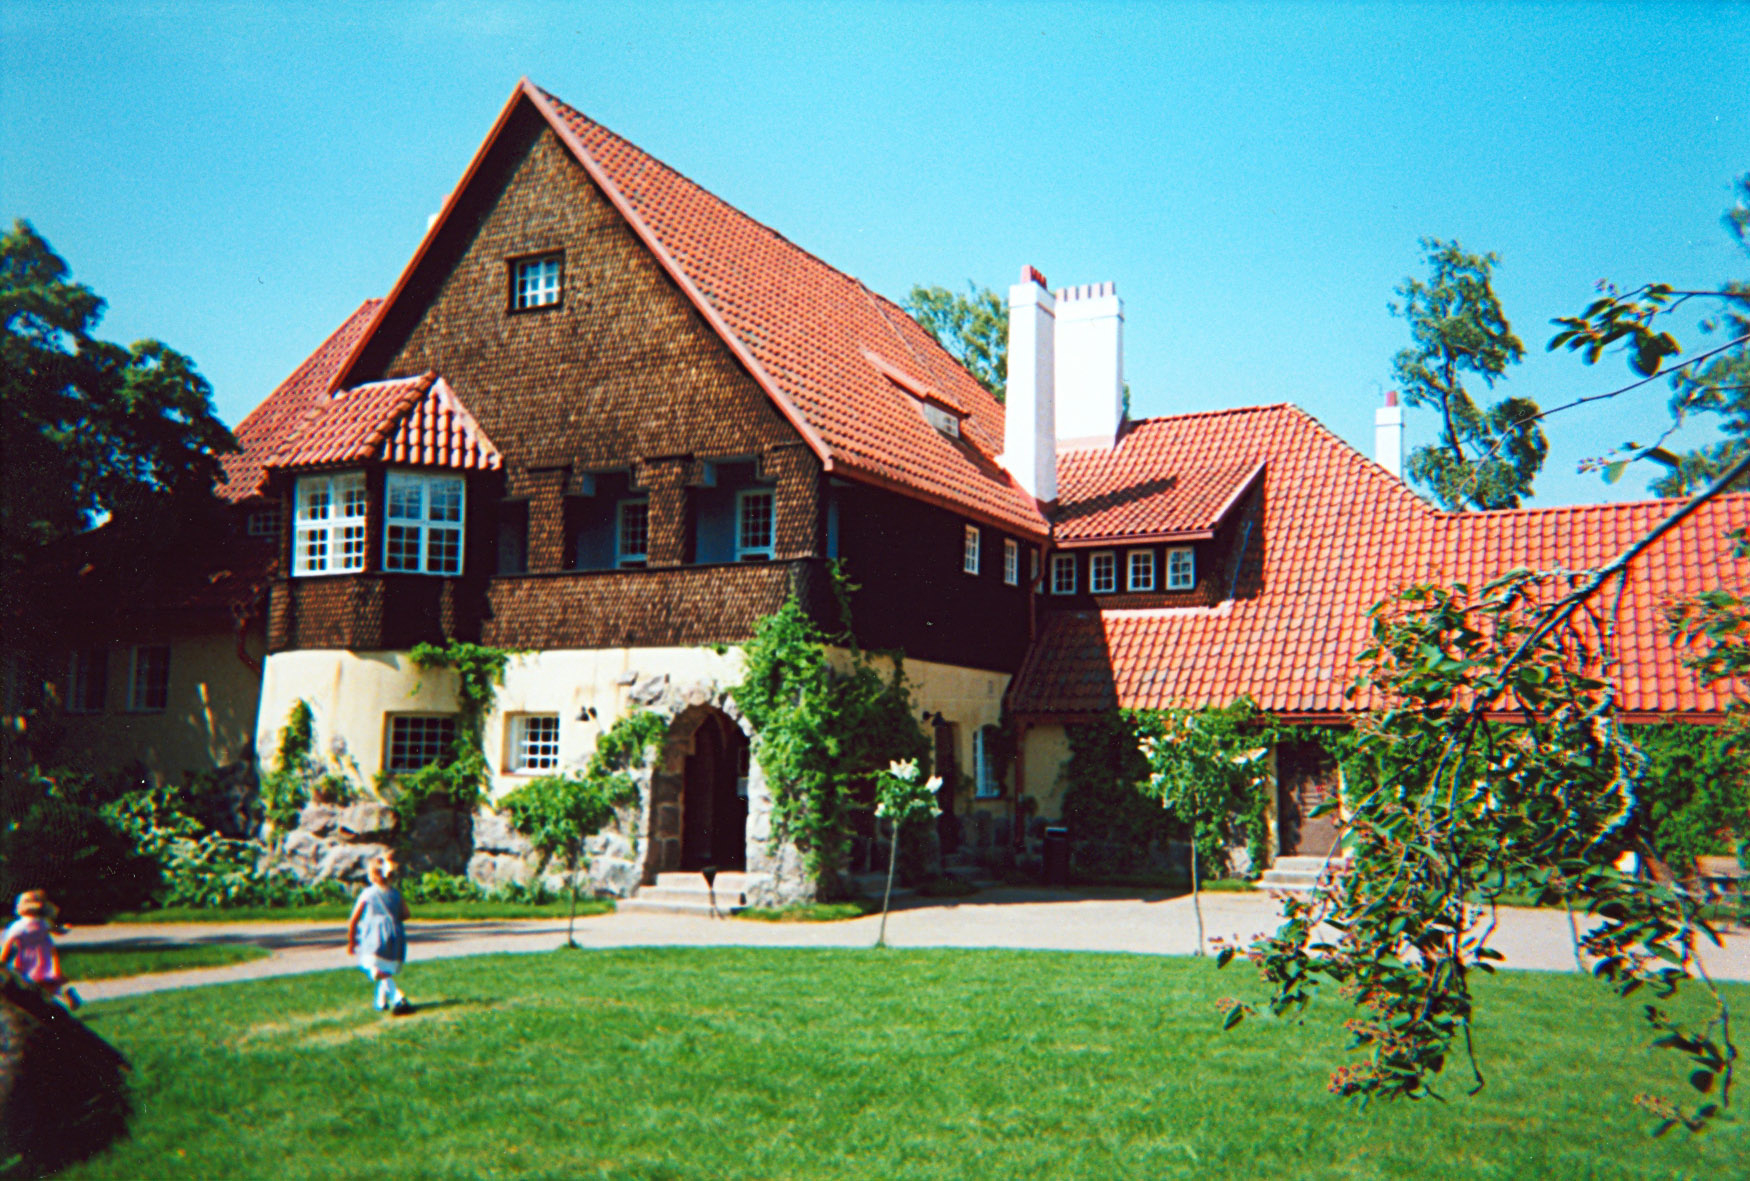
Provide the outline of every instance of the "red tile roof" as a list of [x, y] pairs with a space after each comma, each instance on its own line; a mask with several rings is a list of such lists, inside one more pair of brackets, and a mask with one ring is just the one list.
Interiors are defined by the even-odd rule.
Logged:
[[[1036, 503], [993, 459], [1003, 448], [1003, 408], [903, 310], [526, 80], [520, 83], [497, 127], [522, 100], [532, 102], [766, 392], [805, 436], [831, 470], [943, 505], [1025, 535], [1044, 537], [1047, 525]], [[864, 355], [865, 349], [964, 415], [960, 439], [951, 439], [929, 425], [917, 400]], [[397, 298], [419, 260], [416, 256], [390, 300]], [[425, 241], [442, 230], [442, 216]]]
[[286, 469], [373, 460], [411, 466], [472, 470], [498, 470], [502, 465], [501, 455], [443, 379], [430, 371], [417, 377], [395, 379], [344, 389], [313, 402], [287, 430], [284, 442], [266, 463], [269, 469]]
[[1200, 439], [1166, 426], [1172, 420], [1147, 420], [1133, 425], [1114, 447], [1068, 451], [1058, 457], [1058, 507], [1053, 516], [1053, 538], [1064, 546], [1143, 538], [1186, 539], [1210, 535], [1262, 473], [1262, 462], [1255, 458], [1228, 462], [1212, 460]]
[[[1259, 592], [1208, 608], [1042, 613], [1041, 631], [1010, 691], [1009, 708], [1021, 715], [1063, 715], [1111, 709], [1224, 703], [1244, 693], [1278, 714], [1338, 715], [1357, 707], [1343, 697], [1368, 638], [1367, 608], [1401, 586], [1420, 581], [1480, 583], [1516, 567], [1580, 569], [1604, 564], [1674, 508], [1674, 500], [1455, 515], [1437, 511], [1296, 407], [1281, 405], [1152, 420], [1136, 425], [1154, 454], [1194, 459], [1200, 471], [1237, 470], [1265, 463], [1262, 524], [1249, 543], [1263, 568]], [[1718, 712], [1732, 699], [1725, 685], [1703, 689], [1665, 636], [1665, 604], [1712, 587], [1747, 590], [1746, 569], [1732, 559], [1726, 531], [1750, 524], [1750, 494], [1714, 500], [1661, 540], [1630, 569], [1618, 623], [1623, 709], [1633, 715]], [[1059, 469], [1082, 460], [1065, 456]]]
[[286, 433], [317, 399], [329, 392], [344, 362], [361, 339], [383, 300], [373, 298], [362, 303], [295, 371], [241, 422], [234, 432], [242, 450], [223, 458], [223, 482], [216, 488], [219, 495], [236, 503], [261, 494], [266, 460], [283, 444]]

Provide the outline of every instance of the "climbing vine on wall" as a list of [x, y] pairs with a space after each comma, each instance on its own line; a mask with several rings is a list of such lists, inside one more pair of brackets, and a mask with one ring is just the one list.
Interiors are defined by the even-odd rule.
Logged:
[[[754, 748], [772, 799], [772, 845], [794, 842], [817, 885], [829, 891], [850, 845], [849, 814], [858, 804], [858, 790], [894, 760], [929, 760], [929, 745], [916, 718], [901, 654], [894, 654], [891, 674], [885, 678], [853, 640], [846, 610], [844, 631], [830, 637], [822, 633], [793, 597], [781, 610], [758, 621], [754, 638], [745, 646], [745, 676], [729, 693], [755, 727]], [[837, 669], [828, 658], [828, 644], [843, 646], [849, 655], [847, 668]], [[835, 568], [835, 587], [842, 609], [850, 591]]]
[[422, 670], [452, 670], [458, 675], [458, 714], [454, 743], [444, 759], [414, 772], [391, 776], [387, 794], [406, 828], [420, 812], [437, 807], [448, 807], [471, 812], [477, 805], [488, 778], [489, 766], [484, 747], [484, 722], [494, 707], [512, 652], [465, 641], [452, 640], [442, 646], [422, 642], [411, 651], [412, 662]]

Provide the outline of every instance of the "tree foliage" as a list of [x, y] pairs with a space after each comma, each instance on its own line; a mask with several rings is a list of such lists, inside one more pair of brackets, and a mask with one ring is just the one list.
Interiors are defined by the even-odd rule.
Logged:
[[1000, 403], [1006, 397], [1008, 321], [1006, 303], [998, 293], [968, 281], [968, 293], [963, 295], [944, 287], [914, 285], [903, 304], [907, 312], [939, 342], [944, 349], [972, 374]]
[[[1581, 944], [1596, 975], [1625, 997], [1644, 992], [1654, 1000], [1643, 1008], [1656, 1045], [1681, 1052], [1701, 1104], [1687, 1113], [1668, 1097], [1644, 1101], [1668, 1126], [1702, 1127], [1729, 1107], [1734, 1056], [1726, 1001], [1708, 978], [1696, 951], [1702, 939], [1718, 940], [1694, 895], [1617, 869], [1623, 852], [1652, 853], [1645, 829], [1633, 823], [1648, 763], [1616, 720], [1607, 623], [1583, 608], [1637, 551], [1584, 578], [1517, 571], [1482, 588], [1418, 586], [1376, 606], [1357, 691], [1382, 702], [1361, 726], [1345, 820], [1350, 866], [1309, 900], [1290, 900], [1287, 924], [1246, 951], [1275, 989], [1267, 1004], [1278, 1015], [1301, 1008], [1328, 982], [1354, 1003], [1359, 1013], [1346, 1023], [1357, 1058], [1331, 1076], [1332, 1092], [1361, 1099], [1436, 1096], [1438, 1080], [1456, 1055], [1465, 1055], [1475, 1089], [1485, 1080], [1472, 1046], [1475, 975], [1492, 971], [1502, 954], [1492, 946], [1497, 905], [1509, 893], [1586, 910], [1595, 920]], [[1689, 982], [1698, 982], [1708, 997], [1707, 1019], [1686, 1025], [1674, 1019], [1662, 1004]], [[1229, 1025], [1253, 1010], [1237, 1002], [1228, 1008]]]
[[1198, 955], [1203, 953], [1203, 928], [1199, 897], [1203, 872], [1225, 866], [1228, 845], [1243, 842], [1248, 846], [1254, 867], [1265, 861], [1268, 832], [1267, 812], [1271, 783], [1267, 760], [1272, 736], [1270, 722], [1251, 699], [1243, 697], [1224, 707], [1163, 710], [1137, 716], [1137, 726], [1150, 771], [1145, 790], [1191, 829], [1191, 882], [1198, 927]]
[[1433, 408], [1440, 416], [1437, 444], [1419, 446], [1408, 458], [1407, 473], [1449, 510], [1515, 508], [1530, 491], [1548, 449], [1534, 401], [1508, 397], [1487, 407], [1480, 406], [1465, 385], [1467, 375], [1477, 377], [1490, 389], [1523, 355], [1523, 345], [1513, 333], [1492, 287], [1492, 270], [1499, 260], [1497, 254], [1468, 254], [1457, 241], [1444, 242], [1431, 238], [1421, 240], [1429, 272], [1427, 280], [1411, 276], [1395, 289], [1400, 301], [1387, 306], [1410, 324], [1413, 345], [1397, 353], [1392, 369], [1408, 406]]
[[230, 432], [213, 414], [210, 388], [189, 358], [153, 339], [123, 347], [94, 337], [106, 305], [89, 287], [71, 281], [69, 266], [27, 222], [19, 221], [0, 240], [0, 438], [5, 460], [0, 466], [0, 537], [5, 565], [0, 580], [12, 580], [36, 548], [81, 529], [147, 494], [210, 492], [221, 455], [237, 448]]
[[661, 742], [668, 723], [657, 713], [642, 711], [621, 717], [601, 735], [582, 775], [554, 775], [535, 778], [505, 796], [499, 803], [515, 828], [527, 837], [540, 859], [540, 873], [556, 859], [564, 868], [571, 903], [568, 921], [567, 946], [576, 946], [573, 934], [580, 871], [588, 866], [584, 843], [615, 819], [617, 808], [636, 801], [639, 792], [631, 773], [636, 766], [649, 761], [649, 750]]
[[[902, 655], [893, 653], [891, 674], [885, 679], [855, 643], [846, 618], [843, 632], [830, 639], [844, 651], [844, 667], [836, 667], [828, 652], [828, 640], [793, 598], [781, 610], [758, 621], [753, 639], [744, 646], [745, 674], [729, 693], [755, 726], [754, 752], [765, 775], [772, 802], [772, 844], [794, 843], [817, 882], [830, 892], [850, 846], [849, 816], [878, 770], [896, 760], [928, 760], [928, 745], [914, 712]], [[848, 588], [836, 583], [842, 606]]]

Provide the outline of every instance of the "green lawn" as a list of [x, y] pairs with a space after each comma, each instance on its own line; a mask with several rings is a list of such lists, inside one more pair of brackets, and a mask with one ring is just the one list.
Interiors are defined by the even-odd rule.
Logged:
[[[337, 901], [289, 907], [252, 907], [218, 908], [178, 907], [116, 914], [107, 921], [115, 923], [272, 922], [346, 921], [353, 903]], [[562, 900], [539, 904], [487, 901], [409, 903], [413, 920], [496, 920], [565, 918], [570, 904]], [[579, 899], [577, 910], [578, 917], [613, 912], [615, 905], [613, 899]]]
[[69, 980], [77, 981], [119, 977], [219, 966], [267, 957], [272, 953], [259, 947], [229, 944], [161, 944], [118, 948], [90, 948], [63, 946], [60, 950], [63, 969]]
[[1326, 1073], [1339, 1059], [1341, 1007], [1323, 1005], [1307, 1023], [1251, 1021], [1224, 1035], [1217, 1027], [1216, 998], [1259, 989], [1249, 970], [1157, 957], [940, 950], [629, 949], [413, 962], [403, 983], [422, 1010], [407, 1019], [378, 1016], [359, 972], [333, 972], [124, 999], [89, 1006], [92, 1027], [131, 1057], [137, 1109], [131, 1136], [65, 1177], [700, 1178], [1387, 1178], [1744, 1177], [1744, 1136], [1649, 1138], [1650, 1117], [1628, 1105], [1635, 1092], [1676, 1087], [1677, 1063], [1646, 1049], [1634, 1009], [1583, 978], [1525, 972], [1487, 982], [1479, 1041], [1491, 1085], [1474, 1098], [1453, 1078], [1449, 1103], [1379, 1104], [1364, 1112], [1325, 1094]]

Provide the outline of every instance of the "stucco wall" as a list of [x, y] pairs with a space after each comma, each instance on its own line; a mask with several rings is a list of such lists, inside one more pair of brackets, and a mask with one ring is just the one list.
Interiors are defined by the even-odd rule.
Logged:
[[[64, 728], [56, 760], [83, 770], [108, 770], [137, 760], [158, 776], [174, 782], [186, 772], [216, 769], [243, 758], [255, 730], [259, 684], [256, 673], [237, 657], [235, 636], [220, 632], [196, 635], [144, 637], [137, 642], [170, 646], [167, 708], [160, 712], [130, 712], [127, 708], [131, 645], [110, 645], [104, 710], [96, 714], [63, 714], [56, 723]], [[55, 690], [64, 696], [64, 670]]]
[[1065, 785], [1062, 774], [1071, 753], [1066, 728], [1061, 725], [1039, 725], [1028, 728], [1023, 739], [1020, 758], [1024, 777], [1021, 792], [1038, 800], [1036, 816], [1053, 821], [1061, 816]]

